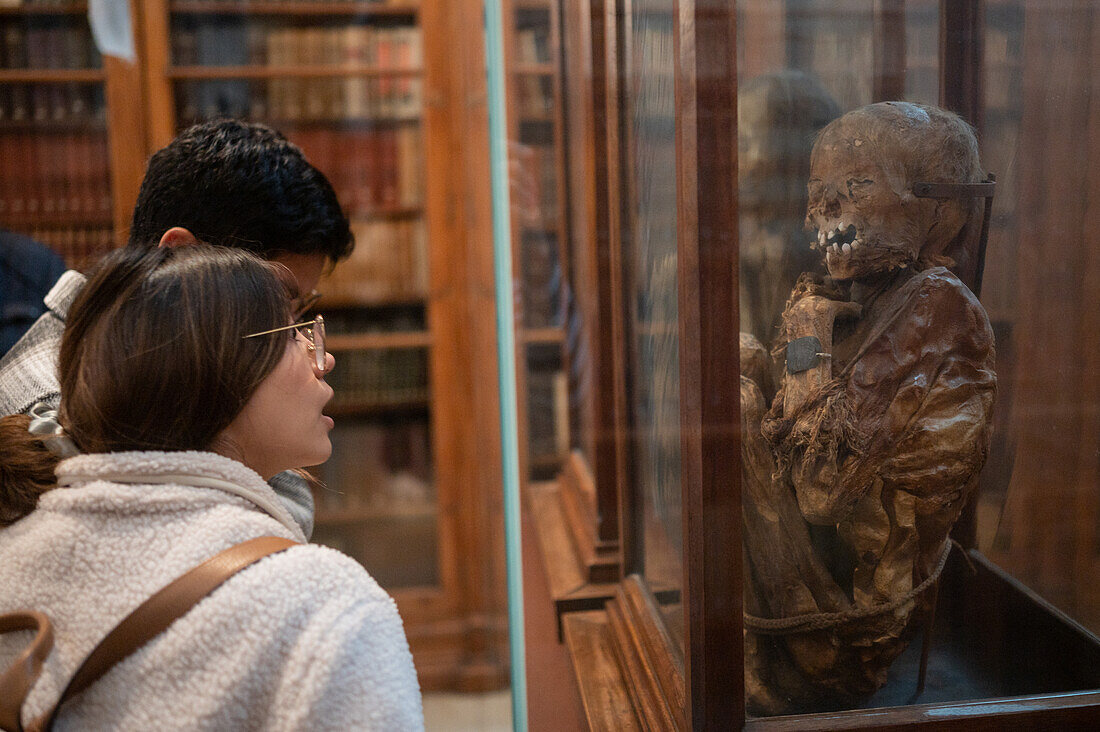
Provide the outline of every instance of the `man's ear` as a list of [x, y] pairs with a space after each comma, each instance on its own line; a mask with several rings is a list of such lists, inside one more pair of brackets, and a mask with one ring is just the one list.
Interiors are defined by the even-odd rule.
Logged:
[[158, 244], [161, 247], [172, 247], [192, 245], [197, 244], [198, 241], [194, 234], [187, 229], [182, 227], [174, 227], [167, 230], [162, 236]]

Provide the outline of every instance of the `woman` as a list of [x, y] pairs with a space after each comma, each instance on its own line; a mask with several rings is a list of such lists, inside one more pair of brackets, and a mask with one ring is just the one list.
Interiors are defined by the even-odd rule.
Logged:
[[[335, 363], [323, 350], [323, 333], [292, 327], [286, 290], [277, 267], [238, 250], [197, 246], [115, 251], [91, 275], [68, 319], [59, 358], [62, 437], [31, 435], [26, 415], [0, 419], [0, 521], [9, 525], [0, 534], [0, 614], [27, 607], [45, 613], [55, 625], [55, 648], [21, 712], [26, 723], [54, 704], [81, 661], [128, 613], [165, 585], [227, 547], [269, 534], [304, 542], [302, 533], [265, 481], [281, 471], [319, 464], [329, 457], [332, 420], [321, 412], [333, 393], [322, 377]], [[266, 558], [233, 577], [160, 634], [59, 710], [55, 729], [417, 729], [423, 726], [420, 695], [407, 643], [394, 602], [355, 561], [330, 549], [303, 544]], [[0, 669], [10, 663], [27, 639], [0, 636]], [[74, 446], [81, 454], [58, 461]]]

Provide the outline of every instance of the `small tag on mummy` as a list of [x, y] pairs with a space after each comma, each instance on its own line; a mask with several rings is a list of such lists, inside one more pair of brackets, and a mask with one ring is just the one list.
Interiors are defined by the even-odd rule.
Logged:
[[812, 368], [818, 364], [821, 359], [820, 355], [822, 348], [820, 340], [814, 336], [805, 336], [789, 342], [786, 349], [786, 368], [789, 374], [797, 374]]

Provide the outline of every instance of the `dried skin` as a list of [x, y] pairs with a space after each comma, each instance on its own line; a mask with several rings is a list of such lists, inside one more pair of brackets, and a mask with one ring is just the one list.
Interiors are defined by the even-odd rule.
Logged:
[[[963, 229], [965, 219], [938, 226], [925, 207], [897, 205], [900, 191], [928, 173], [903, 155], [898, 139], [890, 147], [865, 151], [880, 169], [900, 170], [901, 182], [877, 179], [865, 198], [879, 204], [846, 202], [838, 215], [864, 239], [863, 248], [888, 251], [885, 256], [837, 256], [829, 267], [841, 285], [800, 280], [783, 314], [782, 342], [813, 334], [829, 356], [806, 372], [787, 374], [765, 414], [763, 394], [750, 382], [742, 384], [743, 434], [743, 508], [747, 613], [773, 618], [870, 608], [903, 598], [934, 572], [944, 541], [975, 486], [988, 449], [995, 380], [992, 333], [984, 310], [970, 291], [944, 267], [923, 267], [927, 247], [939, 251]], [[758, 715], [839, 708], [854, 704], [885, 684], [887, 669], [907, 645], [928, 608], [929, 595], [916, 596], [898, 610], [822, 630], [786, 635], [745, 634], [748, 708]], [[898, 110], [867, 114], [862, 109], [839, 120], [846, 131], [856, 115], [865, 140], [890, 140]], [[835, 188], [835, 171], [815, 148], [813, 176]], [[815, 212], [811, 198], [811, 217], [831, 226], [828, 210]], [[890, 252], [905, 252], [905, 266], [880, 264], [892, 261]]]

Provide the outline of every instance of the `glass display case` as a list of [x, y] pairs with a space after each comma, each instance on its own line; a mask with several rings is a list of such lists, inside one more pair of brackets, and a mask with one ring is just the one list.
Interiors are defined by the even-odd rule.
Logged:
[[[1091, 60], [1099, 40], [1100, 10], [1086, 3], [997, 0], [952, 3], [788, 0], [747, 1], [575, 0], [561, 4], [561, 36], [572, 60], [563, 64], [567, 230], [567, 345], [570, 372], [569, 401], [573, 453], [554, 484], [523, 488], [589, 727], [607, 729], [1090, 728], [1100, 714], [1100, 605], [1094, 587], [1100, 549], [1100, 466], [1096, 461], [1100, 380], [1091, 301], [1097, 245], [1097, 73]], [[593, 578], [583, 555], [598, 539], [615, 554], [614, 577]]]

